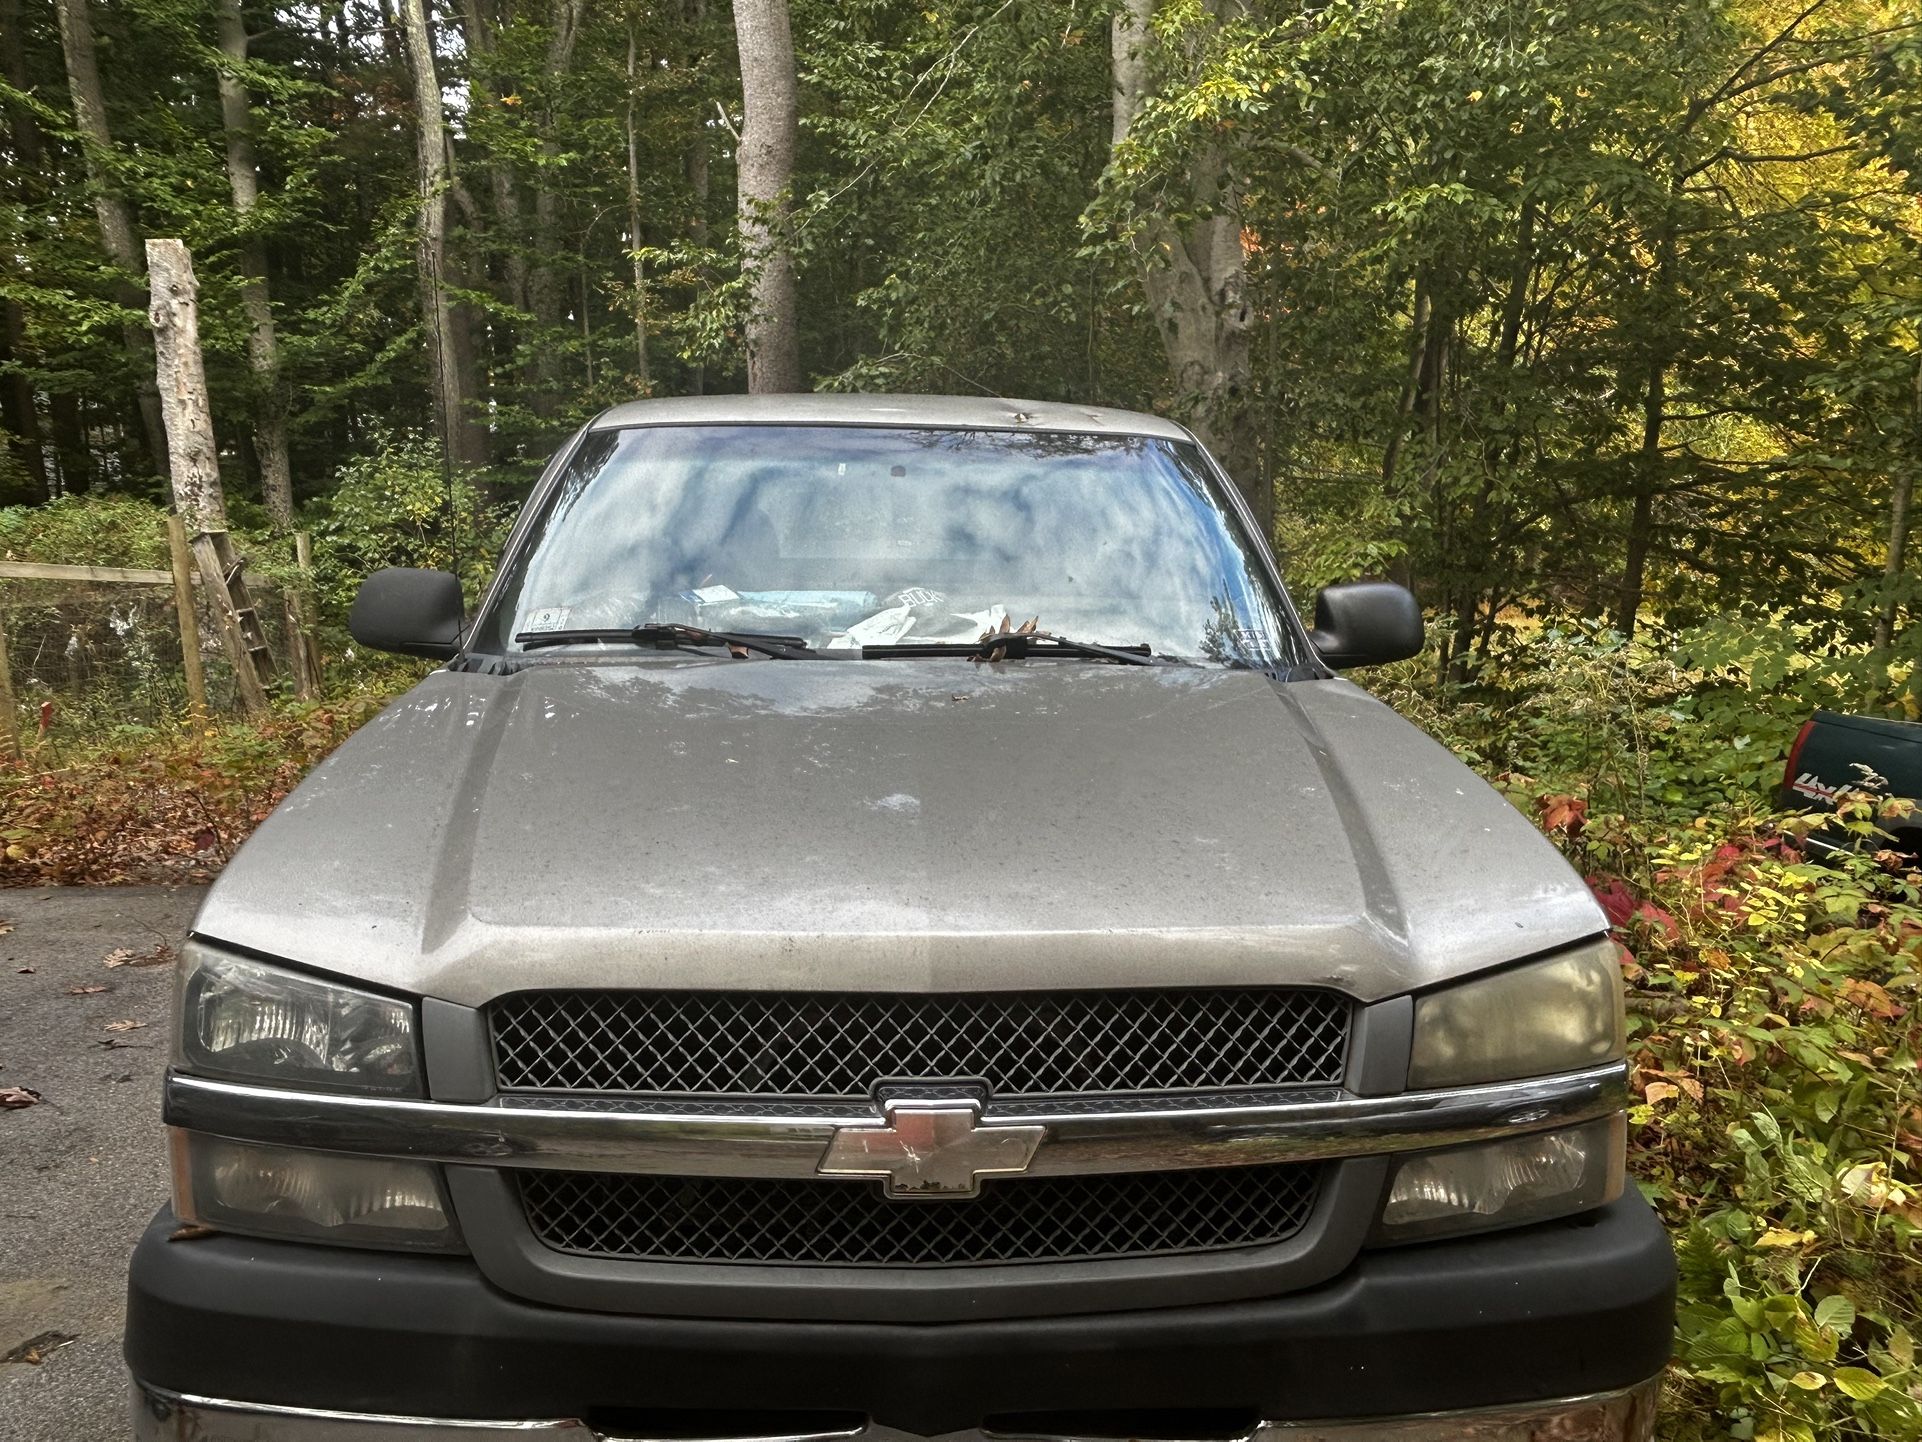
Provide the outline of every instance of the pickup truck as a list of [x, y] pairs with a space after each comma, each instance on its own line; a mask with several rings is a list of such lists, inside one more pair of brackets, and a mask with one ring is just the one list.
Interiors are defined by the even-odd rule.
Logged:
[[1245, 503], [1188, 430], [1150, 415], [1029, 401], [792, 395], [632, 402], [598, 416], [552, 460], [471, 615], [452, 575], [394, 570], [366, 580], [350, 619], [360, 643], [444, 663], [325, 762], [258, 829], [207, 896], [183, 952], [166, 1101], [175, 1190], [132, 1257], [125, 1347], [141, 1441], [446, 1442], [527, 1433], [566, 1442], [612, 1439], [1259, 1438], [1267, 1442], [1647, 1442], [1674, 1326], [1674, 1258], [1663, 1227], [1624, 1175], [1626, 1076], [1621, 972], [1597, 903], [1544, 837], [1445, 750], [1337, 672], [1416, 653], [1423, 623], [1406, 590], [1364, 581], [1324, 589], [1304, 626]]
[[[1787, 810], [1833, 810], [1847, 794], [1864, 791], [1875, 777], [1874, 794], [1881, 798], [1908, 801], [1917, 808], [1904, 816], [1890, 815], [1878, 823], [1889, 836], [1883, 844], [1896, 851], [1922, 858], [1922, 724], [1820, 710], [1801, 729], [1789, 754], [1776, 802]], [[1827, 826], [1810, 834], [1807, 845], [1814, 852], [1823, 853], [1858, 845], [1855, 838], [1837, 826]]]

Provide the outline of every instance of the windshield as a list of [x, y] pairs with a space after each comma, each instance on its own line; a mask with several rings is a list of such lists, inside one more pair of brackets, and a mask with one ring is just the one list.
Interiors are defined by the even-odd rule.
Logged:
[[589, 434], [509, 564], [477, 645], [517, 653], [519, 636], [664, 623], [803, 637], [817, 651], [903, 643], [975, 642], [982, 632], [1037, 619], [1041, 630], [1110, 646], [1148, 645], [1156, 655], [1268, 667], [1300, 661], [1301, 646], [1195, 446], [1153, 438], [1059, 433], [819, 426], [644, 426]]

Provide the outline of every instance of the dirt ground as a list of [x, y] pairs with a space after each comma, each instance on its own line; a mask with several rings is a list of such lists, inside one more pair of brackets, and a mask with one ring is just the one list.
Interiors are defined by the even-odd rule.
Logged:
[[[200, 888], [74, 888], [0, 889], [0, 1442], [123, 1442], [128, 1435], [126, 1381], [120, 1354], [126, 1258], [168, 1190], [159, 1094], [169, 1052], [167, 1020], [175, 951], [200, 900]], [[14, 1087], [40, 1094], [30, 1106], [4, 1105]]]

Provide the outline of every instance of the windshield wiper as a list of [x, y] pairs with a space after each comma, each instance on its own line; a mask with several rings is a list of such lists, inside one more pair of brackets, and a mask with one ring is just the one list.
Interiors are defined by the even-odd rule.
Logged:
[[1170, 658], [1154, 656], [1147, 645], [1109, 646], [1070, 638], [1049, 632], [997, 632], [974, 642], [909, 642], [861, 647], [862, 658], [905, 658], [965, 655], [976, 661], [1023, 658], [1029, 655], [1072, 655], [1138, 665], [1165, 664]]
[[783, 659], [816, 659], [803, 637], [762, 633], [721, 632], [690, 625], [666, 623], [647, 623], [629, 628], [564, 630], [521, 632], [513, 638], [525, 650], [561, 645], [601, 642], [620, 642], [663, 650], [684, 649], [721, 645]]

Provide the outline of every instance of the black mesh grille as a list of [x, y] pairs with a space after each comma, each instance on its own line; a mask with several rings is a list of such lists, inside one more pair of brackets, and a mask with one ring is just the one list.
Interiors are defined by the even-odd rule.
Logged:
[[1349, 1024], [1347, 1001], [1328, 993], [1283, 988], [927, 995], [563, 991], [522, 993], [494, 1003], [491, 1014], [497, 1076], [503, 1089], [737, 1096], [866, 1097], [881, 1079], [979, 1078], [1003, 1096], [1207, 1090], [1338, 1083], [1343, 1075]]
[[1311, 1163], [1149, 1173], [988, 1181], [977, 1198], [957, 1201], [889, 1201], [876, 1183], [519, 1172], [521, 1195], [534, 1232], [548, 1247], [573, 1254], [637, 1260], [839, 1266], [929, 1266], [1138, 1257], [1258, 1245], [1284, 1240], [1298, 1231], [1312, 1210], [1320, 1168]]

